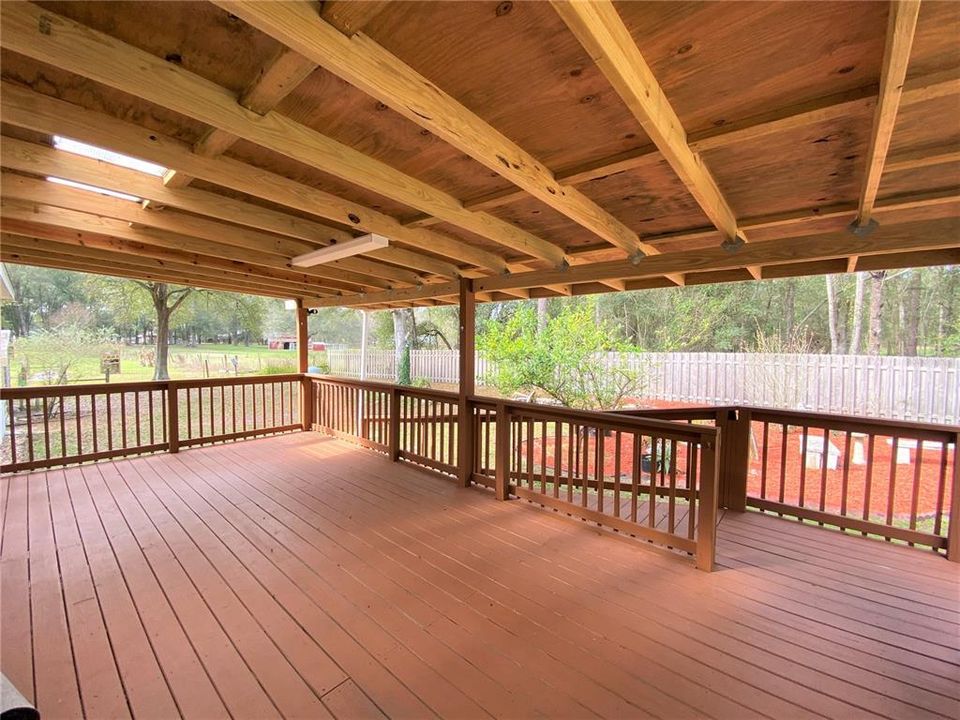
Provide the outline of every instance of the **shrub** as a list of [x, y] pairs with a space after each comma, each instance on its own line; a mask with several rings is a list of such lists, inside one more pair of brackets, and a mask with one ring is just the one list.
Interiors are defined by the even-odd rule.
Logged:
[[402, 350], [398, 372], [398, 384], [409, 386], [412, 384], [411, 379], [411, 349], [409, 344], [406, 344]]

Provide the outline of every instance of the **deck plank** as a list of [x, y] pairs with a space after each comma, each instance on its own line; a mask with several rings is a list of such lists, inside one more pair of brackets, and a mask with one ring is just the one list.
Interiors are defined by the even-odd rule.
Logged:
[[940, 557], [755, 513], [725, 513], [719, 526], [718, 572], [700, 573], [687, 558], [525, 501], [496, 502], [486, 490], [467, 489], [320, 434], [296, 434], [0, 479], [2, 588], [0, 668], [31, 696], [35, 672], [41, 711], [54, 718], [74, 702], [77, 717], [426, 717], [819, 717], [950, 718], [960, 706], [960, 572]]

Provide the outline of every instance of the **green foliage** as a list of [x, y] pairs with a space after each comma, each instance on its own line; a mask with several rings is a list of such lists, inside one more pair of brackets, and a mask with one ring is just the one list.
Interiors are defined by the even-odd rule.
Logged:
[[[82, 367], [84, 372], [99, 372], [97, 365], [101, 356], [108, 351], [116, 351], [117, 344], [107, 331], [94, 329], [72, 322], [66, 322], [48, 329], [38, 329], [15, 341], [13, 350], [15, 361], [19, 366], [18, 374], [22, 384], [37, 384], [60, 385], [69, 382], [74, 371]], [[83, 363], [89, 358], [91, 362]]]
[[289, 364], [271, 364], [263, 367], [257, 374], [260, 375], [278, 375], [296, 373], [297, 371], [295, 364], [291, 363]]
[[597, 301], [565, 302], [558, 313], [549, 318], [544, 329], [538, 332], [536, 310], [531, 304], [522, 304], [506, 321], [488, 320], [478, 339], [478, 347], [497, 369], [487, 380], [508, 396], [519, 391], [541, 391], [568, 407], [583, 409], [613, 409], [621, 407], [626, 397], [640, 393], [643, 388], [643, 376], [639, 372], [623, 368], [608, 368], [603, 361], [602, 353], [631, 351], [636, 348], [618, 338], [619, 333], [612, 323], [597, 317]]
[[404, 385], [408, 386], [412, 384], [411, 379], [411, 348], [409, 344], [405, 345], [401, 354], [400, 363], [398, 370], [398, 376], [397, 381], [399, 385]]

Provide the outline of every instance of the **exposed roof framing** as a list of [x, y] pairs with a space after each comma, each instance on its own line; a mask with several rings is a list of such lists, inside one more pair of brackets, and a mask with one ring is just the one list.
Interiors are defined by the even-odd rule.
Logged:
[[894, 0], [890, 5], [887, 35], [880, 81], [879, 97], [874, 113], [873, 127], [867, 157], [867, 168], [860, 194], [859, 206], [856, 221], [860, 227], [869, 223], [880, 185], [882, 175], [893, 133], [904, 85], [920, 7], [919, 0]]
[[[260, 2], [213, 0], [220, 10], [192, 2], [160, 4], [146, 17], [135, 4], [0, 3], [3, 141], [0, 150], [0, 259], [301, 299], [305, 304], [384, 308], [455, 303], [459, 277], [473, 278], [481, 302], [956, 262], [960, 249], [960, 132], [955, 105], [960, 94], [960, 5], [948, 3], [818, 3], [805, 7], [767, 1], [746, 5], [583, 2], [528, 3]], [[366, 233], [386, 235], [391, 247], [311, 268], [292, 268], [291, 257]], [[58, 134], [168, 167], [163, 179], [52, 148]], [[140, 197], [140, 204], [44, 181], [51, 176]], [[868, 237], [848, 232], [874, 219], [881, 223]]]

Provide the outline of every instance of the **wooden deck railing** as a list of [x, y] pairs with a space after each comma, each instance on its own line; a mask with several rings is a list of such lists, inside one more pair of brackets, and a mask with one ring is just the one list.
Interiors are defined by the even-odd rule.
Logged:
[[[473, 435], [472, 481], [495, 489], [498, 498], [518, 497], [695, 555], [699, 568], [712, 569], [717, 507], [717, 468], [718, 430], [710, 427], [513, 402], [493, 402], [475, 396], [468, 401]], [[418, 465], [449, 477], [458, 477], [460, 410], [456, 393], [311, 375], [314, 429], [384, 452], [396, 460]]]
[[176, 452], [183, 447], [300, 429], [299, 390], [301, 375], [292, 374], [221, 379], [8, 388], [0, 389], [0, 400], [6, 407], [8, 430], [0, 472], [15, 472], [162, 451]]

